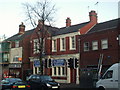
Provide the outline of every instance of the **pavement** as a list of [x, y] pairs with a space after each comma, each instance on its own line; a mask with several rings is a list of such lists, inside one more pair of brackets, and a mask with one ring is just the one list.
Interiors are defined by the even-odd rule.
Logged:
[[79, 85], [81, 84], [70, 83], [60, 83], [60, 90], [68, 90], [66, 89], [73, 90], [98, 90], [95, 88], [90, 88], [86, 85], [87, 86], [83, 88], [83, 87]]

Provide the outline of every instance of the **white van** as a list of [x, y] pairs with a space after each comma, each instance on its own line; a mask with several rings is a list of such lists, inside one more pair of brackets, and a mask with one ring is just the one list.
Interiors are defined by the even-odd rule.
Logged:
[[[108, 88], [112, 90], [120, 90], [120, 63], [115, 63], [117, 64], [113, 64], [105, 73], [100, 80], [97, 81], [96, 86], [98, 88], [101, 90], [106, 90]], [[118, 72], [119, 72], [119, 73], [118, 74]]]

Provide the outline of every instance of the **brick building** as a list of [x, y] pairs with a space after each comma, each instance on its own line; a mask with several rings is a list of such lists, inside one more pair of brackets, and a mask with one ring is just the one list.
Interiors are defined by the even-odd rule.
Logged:
[[[79, 49], [80, 51], [79, 44], [79, 35], [86, 34], [92, 28], [97, 24], [97, 15], [95, 11], [92, 11], [89, 13], [90, 21], [82, 23], [75, 25], [71, 25], [71, 19], [69, 18], [66, 19], [66, 26], [62, 28], [58, 28], [45, 25], [46, 35], [45, 33], [44, 43], [43, 58], [43, 62], [44, 74], [46, 74], [50, 75], [57, 81], [64, 83], [79, 83], [79, 67], [71, 68], [68, 67], [68, 61], [70, 58], [80, 60]], [[10, 42], [10, 47], [8, 60], [9, 64], [8, 67], [9, 71], [9, 75], [15, 76], [16, 77], [20, 77], [24, 79], [26, 79], [27, 74], [31, 74], [31, 73], [35, 74], [39, 73], [40, 69], [38, 64], [39, 62], [38, 60], [39, 56], [38, 45], [39, 45], [38, 41], [38, 37], [37, 34], [40, 34], [41, 31], [39, 30], [42, 30], [41, 25], [42, 25], [41, 22], [38, 22], [38, 26], [35, 29], [31, 30], [25, 31], [25, 25], [23, 25], [23, 22], [20, 26], [19, 24], [19, 30], [18, 34], [14, 35], [11, 37], [5, 40]], [[46, 60], [47, 62], [47, 67], [46, 64]]]
[[96, 24], [88, 33], [80, 36], [80, 66], [81, 70], [88, 69], [88, 68], [91, 69], [96, 69], [98, 68], [98, 64], [100, 59], [100, 55], [103, 55], [102, 62], [103, 67], [102, 68], [102, 73], [104, 73], [107, 68], [111, 66], [111, 65], [120, 61], [120, 48], [119, 50], [120, 46], [120, 36], [119, 38], [120, 34], [119, 33], [120, 29], [118, 28], [119, 26], [119, 19], [116, 19], [112, 20]]
[[[44, 74], [47, 74], [52, 76], [56, 81], [64, 83], [79, 83], [79, 68], [69, 68], [67, 63], [70, 58], [75, 59], [75, 58], [79, 60], [79, 44], [78, 46], [79, 41], [78, 39], [79, 35], [87, 33], [90, 29], [91, 28], [96, 25], [97, 21], [97, 15], [95, 11], [92, 11], [89, 13], [90, 21], [82, 23], [75, 25], [71, 25], [71, 19], [68, 17], [66, 20], [66, 26], [62, 28], [58, 28], [46, 26], [45, 28], [47, 29], [48, 33], [46, 35], [44, 47], [44, 55], [43, 59], [44, 63]], [[30, 43], [31, 41], [31, 53], [30, 57], [31, 65], [30, 65], [32, 70], [33, 67], [33, 74], [38, 73], [40, 68], [36, 65], [34, 61], [37, 61], [38, 59], [39, 52], [35, 49], [37, 41], [36, 32], [40, 32], [39, 31], [37, 27], [33, 33], [32, 32]], [[46, 62], [44, 61], [47, 61], [47, 66], [45, 66]], [[38, 23], [38, 27], [40, 24], [42, 23]], [[51, 65], [48, 65], [49, 64]]]
[[[8, 63], [6, 70], [7, 68], [7, 75], [14, 77], [19, 77], [24, 79], [24, 78], [23, 74], [24, 76], [26, 71], [27, 70], [31, 67], [29, 65], [30, 63], [29, 58], [30, 52], [29, 54], [30, 50], [30, 36], [33, 31], [34, 30], [25, 31], [25, 25], [22, 23], [23, 24], [19, 25], [19, 32], [16, 34], [5, 40], [4, 40], [3, 44], [5, 45], [5, 44], [8, 46], [1, 46], [4, 48], [8, 48], [8, 50], [6, 54], [3, 54], [3, 58], [4, 57], [6, 57], [6, 59], [4, 58], [2, 60], [4, 61], [1, 63], [6, 62]], [[7, 44], [9, 41], [9, 45]], [[6, 61], [4, 60], [8, 60]], [[7, 54], [7, 57], [6, 56]]]

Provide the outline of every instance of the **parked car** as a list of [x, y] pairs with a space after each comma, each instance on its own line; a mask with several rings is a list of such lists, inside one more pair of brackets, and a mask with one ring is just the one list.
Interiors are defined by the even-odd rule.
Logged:
[[20, 90], [18, 89], [22, 90], [20, 89], [30, 90], [31, 89], [30, 85], [23, 81], [19, 78], [6, 78], [1, 81], [2, 90], [9, 89], [16, 90]]
[[27, 79], [29, 80], [27, 80], [30, 85], [32, 89], [33, 90], [50, 90], [54, 89], [55, 90], [59, 90], [60, 86], [60, 84], [54, 81], [50, 76], [46, 75], [32, 75]]

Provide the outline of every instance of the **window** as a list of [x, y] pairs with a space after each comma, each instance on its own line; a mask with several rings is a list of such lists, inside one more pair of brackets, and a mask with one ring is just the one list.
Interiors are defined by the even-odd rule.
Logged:
[[56, 51], [57, 49], [57, 42], [58, 41], [54, 40], [52, 42], [52, 51]]
[[3, 54], [3, 59], [4, 61], [8, 61], [8, 54]]
[[108, 70], [110, 71], [106, 71], [108, 72], [104, 74], [106, 75], [103, 75], [102, 79], [107, 79], [112, 78], [113, 74], [113, 70]]
[[107, 39], [103, 39], [102, 41], [101, 39], [101, 43], [102, 49], [107, 49], [108, 47], [108, 40]]
[[19, 62], [19, 59], [18, 61], [19, 57], [17, 56], [16, 55], [13, 59], [13, 62]]
[[98, 41], [93, 41], [92, 44], [92, 50], [98, 50]]
[[73, 37], [70, 37], [70, 50], [72, 50], [73, 48], [73, 51], [76, 47], [75, 36], [71, 36]]
[[89, 51], [89, 42], [85, 42], [84, 45], [84, 51]]
[[58, 67], [58, 75], [62, 74], [61, 73], [61, 69], [62, 68]]
[[58, 67], [53, 67], [52, 70], [53, 71], [52, 74], [54, 76], [65, 76], [66, 74], [66, 69], [63, 65], [62, 67], [60, 66]]
[[39, 53], [40, 44], [39, 43], [38, 39], [34, 39], [34, 50], [33, 48], [34, 54]]
[[56, 67], [54, 67], [54, 75], [56, 75]]
[[65, 50], [65, 38], [61, 38], [60, 45], [61, 49], [60, 47], [61, 50]]
[[65, 75], [65, 67], [62, 67], [62, 75]]
[[16, 41], [15, 43], [15, 47], [18, 48], [19, 46], [19, 41]]

